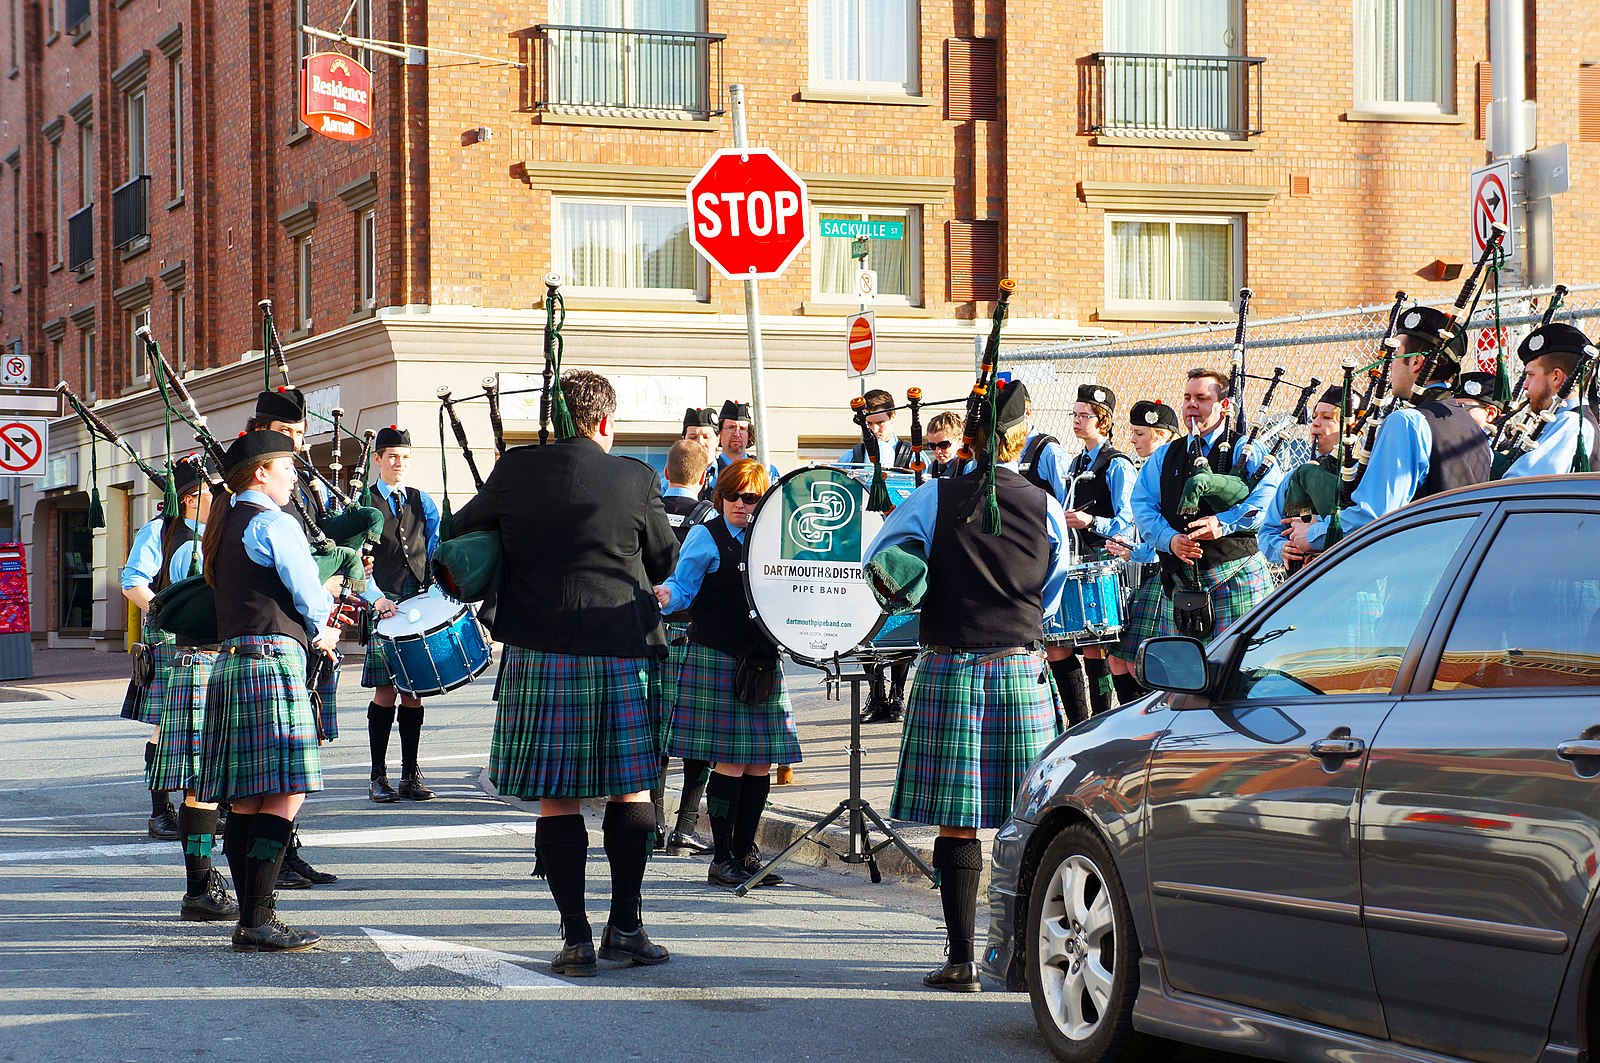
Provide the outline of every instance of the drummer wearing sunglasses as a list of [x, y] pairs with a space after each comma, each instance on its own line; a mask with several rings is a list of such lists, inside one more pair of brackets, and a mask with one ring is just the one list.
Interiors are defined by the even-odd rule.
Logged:
[[961, 474], [961, 464], [957, 458], [963, 425], [961, 416], [953, 411], [943, 411], [929, 420], [924, 439], [928, 457], [926, 475], [934, 479], [956, 476]]

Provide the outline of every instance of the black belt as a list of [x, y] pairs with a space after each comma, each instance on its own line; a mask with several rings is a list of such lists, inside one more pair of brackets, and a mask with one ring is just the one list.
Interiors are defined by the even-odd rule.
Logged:
[[980, 654], [979, 664], [991, 662], [1012, 655], [1034, 653], [1038, 648], [1037, 644], [1023, 646], [995, 647], [957, 647], [937, 645], [924, 645], [924, 651], [944, 655], [967, 654]]
[[215, 654], [219, 649], [218, 645], [181, 646], [181, 652], [177, 653], [174, 659], [174, 665], [180, 667], [190, 667], [198, 663], [201, 654]]
[[255, 659], [272, 659], [285, 655], [277, 646], [229, 646], [226, 651], [229, 655]]

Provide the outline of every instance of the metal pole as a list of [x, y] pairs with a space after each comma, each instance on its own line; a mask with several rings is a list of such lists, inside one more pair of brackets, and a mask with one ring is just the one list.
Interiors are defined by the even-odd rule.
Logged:
[[1489, 155], [1496, 160], [1508, 159], [1512, 162], [1509, 213], [1510, 240], [1515, 242], [1516, 255], [1501, 274], [1505, 288], [1522, 288], [1526, 276], [1527, 240], [1526, 181], [1527, 168], [1526, 153], [1531, 145], [1527, 120], [1525, 73], [1524, 0], [1490, 0], [1490, 44], [1492, 79], [1492, 98], [1489, 128]]
[[[755, 437], [752, 441], [757, 457], [764, 463], [771, 464], [768, 424], [764, 399], [764, 364], [760, 328], [760, 308], [757, 283], [747, 279], [744, 283], [747, 332], [750, 362], [752, 418], [755, 426]], [[748, 148], [745, 102], [745, 87], [741, 84], [730, 84], [729, 89], [735, 149]]]
[[[869, 257], [867, 251], [856, 258], [858, 270], [863, 271], [867, 270]], [[863, 313], [869, 308], [863, 292], [861, 296], [858, 306], [858, 312]], [[860, 385], [860, 394], [864, 397], [866, 390], [865, 383], [866, 377], [864, 373], [859, 379]]]

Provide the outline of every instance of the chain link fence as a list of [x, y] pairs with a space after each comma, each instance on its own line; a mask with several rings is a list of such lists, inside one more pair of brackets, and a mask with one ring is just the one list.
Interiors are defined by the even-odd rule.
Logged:
[[[1034, 400], [1036, 426], [1060, 439], [1069, 454], [1080, 449], [1071, 433], [1070, 415], [1079, 384], [1096, 383], [1112, 388], [1117, 397], [1115, 442], [1127, 450], [1126, 412], [1135, 400], [1148, 399], [1179, 406], [1186, 371], [1199, 365], [1229, 371], [1236, 323], [1230, 321], [1091, 341], [1002, 350], [1000, 368], [1025, 381]], [[1311, 402], [1324, 387], [1342, 382], [1342, 362], [1348, 354], [1364, 367], [1383, 356], [1379, 344], [1388, 323], [1392, 303], [1248, 321], [1245, 339], [1248, 381], [1244, 402], [1253, 424], [1275, 366], [1286, 371], [1274, 396], [1268, 421], [1288, 417], [1301, 390], [1315, 378], [1321, 382]], [[1540, 320], [1553, 290], [1543, 287], [1500, 294], [1497, 312], [1513, 380], [1520, 374], [1515, 347]], [[1467, 370], [1494, 371], [1496, 354], [1496, 298], [1492, 291], [1482, 296], [1469, 324]], [[1571, 286], [1556, 316], [1593, 335], [1600, 315], [1600, 284]], [[1304, 426], [1289, 432], [1288, 457], [1294, 462], [1305, 460], [1311, 451]], [[1423, 304], [1448, 309], [1450, 300]], [[1358, 376], [1357, 392], [1366, 388]]]

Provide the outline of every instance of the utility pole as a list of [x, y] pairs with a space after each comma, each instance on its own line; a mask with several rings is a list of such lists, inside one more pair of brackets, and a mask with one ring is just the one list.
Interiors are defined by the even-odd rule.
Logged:
[[1500, 276], [1502, 283], [1509, 291], [1525, 287], [1529, 257], [1527, 193], [1528, 163], [1527, 154], [1533, 146], [1534, 134], [1532, 108], [1526, 98], [1525, 69], [1525, 16], [1523, 0], [1489, 0], [1489, 29], [1492, 78], [1492, 100], [1489, 113], [1488, 148], [1492, 161], [1510, 161], [1511, 177], [1507, 243], [1516, 247]]

